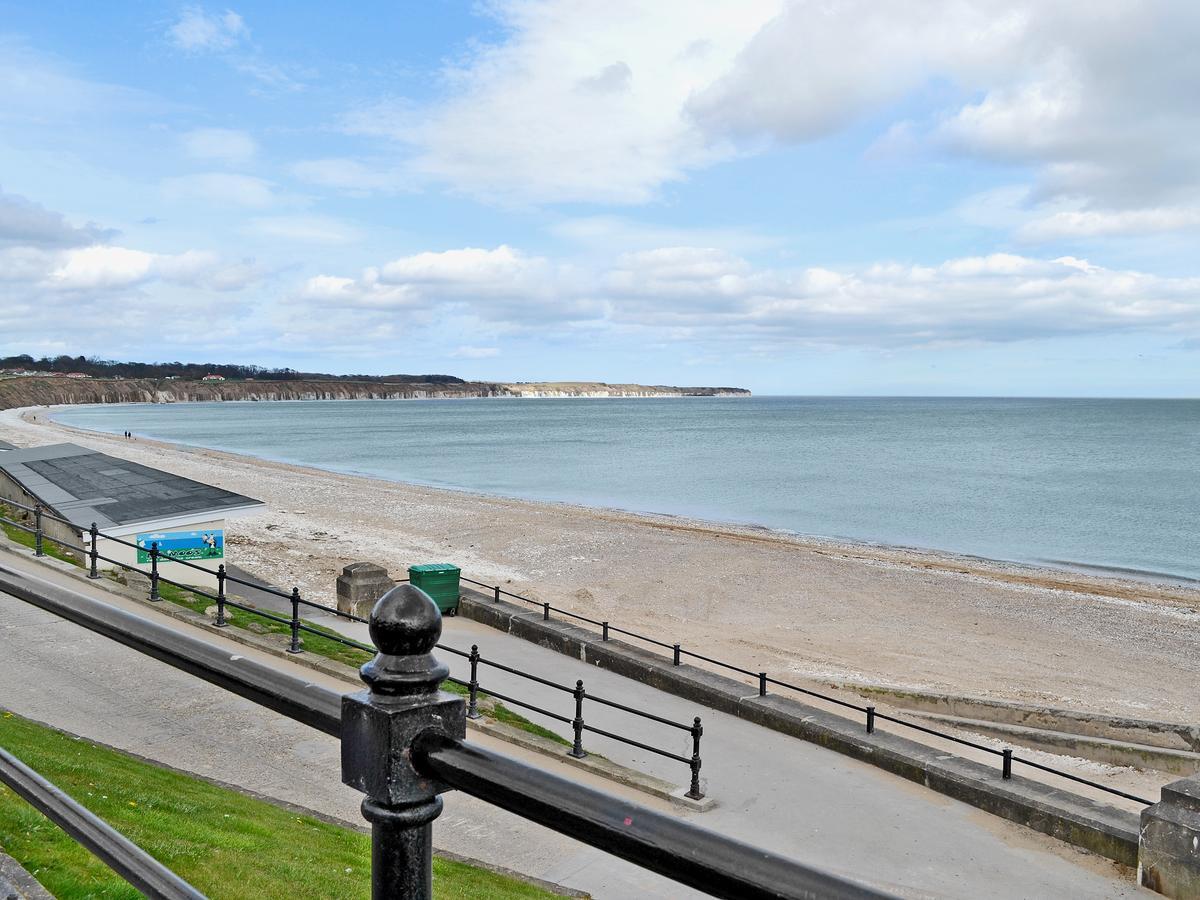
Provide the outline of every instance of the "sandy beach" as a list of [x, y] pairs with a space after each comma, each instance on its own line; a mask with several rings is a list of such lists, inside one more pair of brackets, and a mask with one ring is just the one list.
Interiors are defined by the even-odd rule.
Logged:
[[449, 561], [461, 565], [464, 575], [655, 636], [748, 668], [821, 682], [877, 684], [1048, 704], [1090, 711], [1189, 722], [1200, 712], [1194, 688], [1200, 675], [1200, 590], [986, 561], [938, 553], [796, 538], [758, 529], [566, 505], [530, 502], [367, 479], [203, 449], [84, 432], [50, 422], [46, 408], [0, 412], [0, 438], [22, 445], [69, 441], [265, 500], [265, 512], [229, 522], [230, 556], [238, 564], [282, 586], [298, 585], [309, 598], [333, 603], [335, 578], [345, 564], [366, 559], [386, 566], [397, 578], [414, 562]]

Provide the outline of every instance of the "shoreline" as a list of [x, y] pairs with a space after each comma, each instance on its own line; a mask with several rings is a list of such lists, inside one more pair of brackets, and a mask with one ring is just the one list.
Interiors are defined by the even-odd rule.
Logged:
[[[814, 534], [752, 523], [710, 519], [680, 514], [559, 500], [537, 499], [464, 487], [390, 478], [346, 469], [328, 468], [300, 461], [142, 436], [138, 440], [169, 448], [222, 455], [301, 470], [465, 496], [484, 501], [497, 500], [640, 520], [645, 526], [683, 530], [741, 540], [773, 539], [817, 552], [829, 552], [909, 564], [1063, 590], [1076, 589], [1113, 597], [1137, 596], [1140, 587], [1158, 588], [1168, 593], [1175, 589], [1196, 591], [1195, 604], [1200, 610], [1200, 579], [1089, 563], [1049, 560], [1041, 562], [992, 558], [968, 553], [862, 539]], [[36, 412], [44, 412], [53, 426], [86, 437], [96, 436], [119, 437], [116, 432], [89, 429], [56, 420], [54, 411], [64, 411], [90, 404], [66, 404], [46, 407], [29, 407], [12, 410], [27, 422]], [[488, 399], [546, 399], [532, 395]], [[220, 402], [250, 404], [258, 401], [235, 400]], [[571, 399], [633, 399], [619, 398], [576, 397]], [[278, 402], [310, 402], [286, 399]]]
[[[1200, 608], [1200, 578], [1099, 563], [1049, 559], [1031, 560], [999, 558], [941, 548], [910, 545], [879, 540], [810, 533], [756, 523], [714, 519], [679, 513], [632, 509], [604, 504], [535, 498], [458, 486], [395, 478], [347, 469], [325, 467], [290, 459], [142, 436], [138, 439], [169, 447], [221, 454], [310, 471], [429, 490], [449, 492], [485, 500], [502, 500], [645, 519], [647, 524], [664, 521], [671, 525], [729, 537], [767, 535], [797, 546], [872, 558], [886, 557], [890, 561], [913, 556], [922, 566], [1003, 579], [1019, 583], [1119, 597], [1133, 597], [1139, 594], [1138, 586], [1157, 588], [1169, 594], [1174, 590], [1197, 593], [1194, 601]], [[44, 411], [55, 427], [83, 436], [117, 436], [116, 432], [89, 429], [59, 421], [53, 413], [96, 404], [75, 403], [11, 409], [25, 420], [28, 413]], [[460, 397], [443, 399], [562, 399], [530, 394], [488, 398]], [[251, 400], [171, 401], [175, 404], [215, 402], [249, 404], [259, 402]], [[640, 399], [636, 397], [609, 397], [576, 396], [567, 399]], [[311, 402], [285, 398], [274, 402]], [[153, 405], [139, 403], [118, 405]]]
[[1200, 717], [1200, 702], [1188, 687], [1200, 676], [1200, 592], [1185, 586], [1115, 578], [937, 552], [792, 536], [755, 527], [489, 495], [377, 479], [146, 439], [134, 441], [49, 421], [50, 409], [40, 407], [0, 412], [0, 430], [21, 444], [68, 440], [265, 500], [266, 511], [230, 522], [228, 539], [234, 561], [281, 586], [295, 585], [314, 600], [332, 603], [336, 574], [351, 561], [375, 561], [397, 575], [412, 562], [453, 561], [470, 577], [666, 640], [736, 664], [824, 683], [882, 685], [1185, 721]]

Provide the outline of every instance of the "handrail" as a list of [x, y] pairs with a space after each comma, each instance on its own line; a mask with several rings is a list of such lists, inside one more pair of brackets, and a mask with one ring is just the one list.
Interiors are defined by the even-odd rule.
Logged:
[[[631, 802], [544, 772], [505, 755], [448, 737], [432, 722], [447, 722], [439, 715], [413, 736], [411, 759], [430, 790], [428, 779], [459, 790], [657, 873], [722, 898], [883, 898], [888, 895]], [[372, 782], [397, 786], [407, 777], [404, 769], [410, 756], [405, 746], [392, 746], [390, 754], [375, 745], [361, 755], [344, 734], [343, 713], [349, 703], [370, 705], [374, 695], [367, 692], [346, 695], [209, 644], [203, 640], [46, 581], [0, 566], [1, 591], [342, 740], [343, 780], [347, 778], [347, 762], [375, 767]], [[387, 868], [392, 861], [402, 860], [411, 870], [427, 866], [430, 841], [411, 834], [429, 826], [428, 822], [398, 806], [394, 820], [368, 796], [363, 813], [389, 821], [388, 828], [374, 833], [372, 859], [376, 897], [397, 896], [387, 878], [405, 879], [414, 873]], [[443, 695], [422, 695], [434, 703], [463, 701]], [[411, 714], [392, 705], [379, 708], [382, 715]], [[402, 843], [395, 853], [389, 842]]]
[[[794, 691], [865, 715], [867, 733], [874, 733], [877, 722], [884, 721], [1001, 758], [1002, 776], [1008, 780], [1015, 762], [1106, 793], [1146, 805], [1152, 805], [1154, 801], [1015, 755], [1011, 748], [997, 749], [922, 725], [879, 712], [871, 705], [860, 705], [817, 691], [787, 682], [685, 649], [678, 643], [669, 643], [527, 597], [463, 576], [462, 582], [491, 589], [495, 600], [507, 596], [541, 608], [545, 619], [553, 612], [600, 627], [603, 640], [608, 640], [610, 633], [621, 634], [670, 651], [675, 665], [680, 665], [682, 657], [689, 657], [756, 679], [761, 697], [766, 695], [768, 684]], [[295, 653], [302, 652], [299, 641], [300, 631], [314, 633], [341, 643], [371, 652], [374, 648], [341, 636], [314, 629], [300, 621], [298, 611], [300, 605], [318, 608], [333, 615], [361, 623], [367, 622], [364, 618], [300, 598], [298, 588], [289, 594], [274, 588], [228, 575], [220, 566], [221, 579], [265, 591], [293, 603], [293, 617], [287, 619], [256, 609], [251, 609], [224, 598], [222, 590], [215, 596], [156, 574], [158, 555], [152, 548], [152, 599], [157, 599], [157, 582], [161, 580], [215, 600], [218, 604], [218, 620], [223, 621], [222, 606], [229, 606], [246, 610], [291, 627], [293, 637], [289, 651]], [[0, 520], [36, 535], [39, 555], [43, 537], [98, 560], [102, 558], [125, 569], [140, 571], [136, 567], [99, 556], [94, 540], [91, 549], [75, 546], [0, 515]], [[76, 528], [80, 527], [68, 520], [46, 512], [44, 506], [28, 506], [5, 498], [0, 502]], [[476, 663], [494, 666], [572, 694], [572, 689], [477, 656]], [[600, 699], [589, 694], [589, 698], [650, 720], [661, 721], [655, 715]], [[582, 752], [580, 743], [582, 732], [595, 730], [583, 726], [580, 715], [574, 720], [553, 716], [573, 724], [577, 719], [575, 748]], [[691, 795], [700, 796], [697, 776], [699, 757], [693, 759]], [[93, 524], [92, 534], [140, 550], [136, 544], [100, 533]], [[213, 575], [212, 571], [189, 561], [170, 559], [170, 561]], [[473, 692], [495, 693], [480, 687], [472, 665]], [[698, 728], [667, 722], [675, 727], [693, 731], [694, 738]], [[460, 656], [464, 652], [438, 644], [439, 648]], [[621, 741], [638, 747], [638, 742], [618, 737]], [[663, 751], [656, 751], [668, 756], [674, 755]]]
[[[472, 661], [470, 681], [451, 680], [467, 688], [472, 699], [472, 709], [477, 715], [478, 696], [482, 694], [507, 701], [572, 727], [574, 738], [570, 754], [580, 759], [587, 755], [583, 747], [583, 735], [586, 731], [687, 764], [690, 771], [689, 798], [700, 799], [704, 796], [698, 775], [702, 764], [698, 743], [702, 730], [698, 717], [691, 725], [674, 722], [652, 713], [585, 693], [581, 681], [573, 688], [525, 671], [480, 656], [476, 647], [469, 653], [438, 643], [437, 649]], [[168, 559], [173, 562], [218, 578], [216, 594], [163, 575], [159, 570], [160, 561], [169, 558], [151, 544], [150, 600], [160, 600], [160, 584], [168, 584], [213, 601], [217, 606], [217, 625], [226, 625], [225, 608], [243, 610], [290, 629], [289, 653], [304, 653], [300, 637], [303, 632], [370, 653], [376, 653], [375, 647], [326, 629], [317, 628], [300, 619], [299, 608], [303, 605], [358, 623], [368, 623], [365, 618], [302, 598], [297, 587], [290, 594], [263, 584], [230, 575], [222, 564], [216, 572], [186, 560]], [[583, 714], [584, 697], [651, 721], [689, 732], [693, 736], [694, 752], [690, 759], [617, 733], [587, 726]], [[550, 711], [526, 701], [503, 695], [479, 683], [478, 665], [486, 665], [571, 695], [575, 698], [575, 717], [571, 717]], [[98, 577], [97, 567], [100, 560], [127, 571], [142, 572], [137, 566], [99, 554], [99, 540], [107, 540], [144, 553], [145, 548], [133, 542], [103, 534], [94, 523], [90, 529], [91, 547], [79, 547], [35, 529], [39, 548], [43, 538], [81, 553], [89, 560], [90, 577]], [[225, 587], [230, 582], [254, 588], [292, 602], [291, 618], [229, 599]], [[6, 503], [33, 512], [42, 511], [39, 516], [78, 527], [67, 520], [45, 512], [45, 507], [29, 507], [14, 501], [0, 500], [0, 504]], [[17, 523], [0, 515], [0, 522]]]
[[462, 581], [491, 591], [496, 602], [504, 595], [542, 609], [545, 616], [553, 612], [602, 627], [602, 640], [608, 641], [610, 633], [622, 634], [670, 651], [675, 665], [681, 665], [681, 657], [691, 657], [758, 680], [760, 696], [766, 696], [768, 684], [794, 691], [865, 715], [868, 733], [873, 733], [877, 722], [884, 721], [1002, 758], [1002, 778], [1010, 779], [1012, 762], [1019, 763], [1030, 767], [1106, 793], [1146, 805], [1152, 805], [1154, 801], [1015, 755], [1011, 748], [997, 749], [922, 725], [876, 711], [874, 706], [857, 704], [817, 691], [770, 677], [764, 672], [756, 672], [682, 648], [678, 642], [673, 644], [615, 626], [607, 621], [599, 621], [582, 616], [543, 601], [534, 600], [486, 583], [463, 577]]
[[205, 900], [205, 896], [111, 826], [88, 810], [5, 749], [0, 748], [0, 781], [94, 854], [111, 869], [152, 900]]
[[590, 788], [524, 765], [508, 757], [429, 730], [417, 737], [412, 756], [417, 769], [477, 798], [715, 896], [739, 898], [877, 898], [885, 896], [865, 886], [852, 883], [781, 856]]

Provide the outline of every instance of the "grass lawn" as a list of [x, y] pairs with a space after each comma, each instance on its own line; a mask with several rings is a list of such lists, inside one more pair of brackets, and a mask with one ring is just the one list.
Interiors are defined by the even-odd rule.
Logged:
[[[370, 838], [365, 834], [317, 820], [95, 745], [5, 712], [0, 715], [0, 745], [45, 777], [214, 900], [222, 898], [368, 898], [370, 894]], [[10, 790], [0, 784], [0, 844], [56, 896], [65, 900], [88, 898], [140, 898], [139, 893]], [[538, 887], [462, 863], [434, 859], [435, 897], [492, 900], [554, 897]]]
[[[36, 542], [35, 535], [7, 522], [0, 522], [0, 527], [8, 538], [15, 543], [33, 550]], [[78, 566], [84, 565], [72, 552], [63, 549], [49, 537], [44, 537], [43, 550], [46, 555]], [[0, 518], [19, 521], [28, 527], [33, 527], [34, 515], [0, 502]]]

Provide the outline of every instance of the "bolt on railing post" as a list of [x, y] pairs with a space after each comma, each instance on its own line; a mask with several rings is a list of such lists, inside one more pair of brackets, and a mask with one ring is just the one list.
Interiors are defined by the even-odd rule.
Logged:
[[673, 665], [678, 667], [681, 663], [681, 645], [677, 643], [673, 645]]
[[99, 536], [97, 524], [93, 522], [90, 527], [89, 571], [88, 576], [91, 580], [99, 578], [98, 567], [98, 542]]
[[300, 643], [300, 631], [299, 606], [300, 596], [298, 587], [293, 587], [291, 598], [292, 614], [290, 626], [291, 630], [290, 644], [286, 651], [295, 654], [303, 652]]
[[1010, 780], [1012, 776], [1012, 766], [1013, 752], [1011, 748], [1003, 748], [1002, 777], [1005, 780]]
[[689, 798], [697, 800], [701, 799], [705, 796], [700, 787], [699, 775], [701, 767], [700, 742], [703, 731], [700, 717], [695, 717], [691, 732], [693, 740], [693, 754], [690, 762], [691, 778], [689, 790], [685, 795]]
[[584, 724], [582, 708], [585, 695], [583, 680], [578, 680], [573, 692], [575, 701], [575, 715], [572, 725], [574, 733], [573, 748], [568, 752], [570, 756], [579, 759], [586, 757], [587, 755], [582, 746], [582, 739]]
[[481, 715], [478, 710], [478, 693], [479, 689], [478, 676], [478, 666], [480, 655], [477, 645], [472, 645], [469, 657], [470, 665], [469, 698], [466, 717], [470, 719], [479, 719]]
[[499, 585], [496, 585], [494, 589], [494, 602], [499, 603], [501, 599], [501, 589]]
[[220, 564], [217, 571], [217, 580], [218, 584], [217, 593], [217, 613], [215, 623], [216, 627], [225, 627], [229, 624], [225, 617], [226, 587], [227, 572], [224, 564]]
[[41, 503], [35, 503], [35, 557], [42, 557], [46, 555], [44, 551], [43, 542], [43, 511]]
[[866, 706], [866, 725], [867, 733], [870, 734], [874, 732], [875, 726], [875, 722], [876, 708], [873, 706]]
[[413, 750], [417, 740], [433, 731], [461, 741], [466, 735], [465, 700], [437, 689], [450, 670], [431, 655], [441, 635], [442, 616], [426, 593], [410, 584], [401, 584], [384, 595], [376, 604], [369, 619], [370, 635], [379, 653], [359, 671], [369, 689], [342, 696], [341, 755], [343, 783], [365, 794], [361, 812], [372, 825], [372, 898], [379, 899], [430, 900], [433, 888], [432, 857], [432, 823], [442, 811], [441, 793], [450, 787], [413, 768]]
[[154, 601], [162, 600], [159, 593], [159, 574], [158, 567], [159, 551], [157, 542], [152, 542], [150, 551], [151, 567], [149, 600]]
[[767, 672], [759, 672], [759, 696], [766, 696], [768, 691], [767, 688]]
[[609, 622], [605, 620], [602, 624], [602, 641], [609, 641]]

